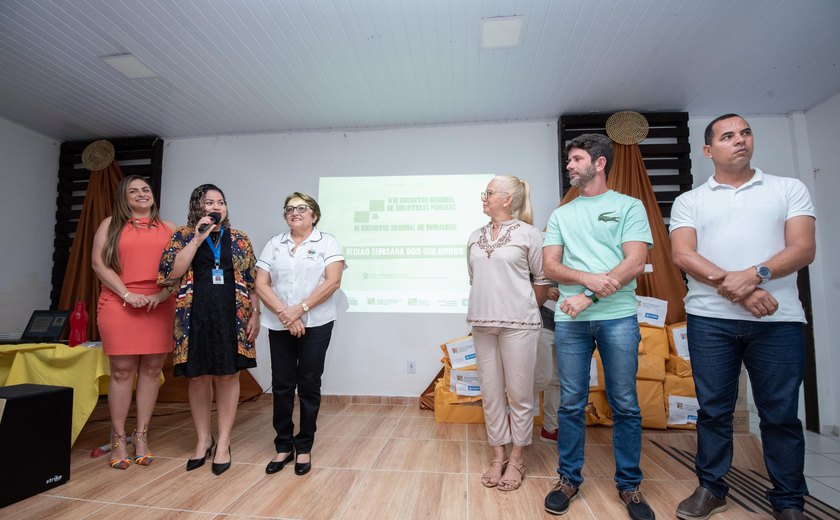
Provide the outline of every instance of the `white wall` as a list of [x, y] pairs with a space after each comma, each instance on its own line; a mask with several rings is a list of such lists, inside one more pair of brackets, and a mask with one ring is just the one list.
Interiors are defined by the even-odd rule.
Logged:
[[[835, 433], [840, 421], [840, 412], [837, 405], [840, 395], [836, 374], [840, 372], [840, 357], [831, 338], [839, 337], [840, 326], [832, 309], [840, 308], [840, 278], [832, 268], [840, 248], [837, 231], [840, 220], [840, 211], [834, 198], [840, 191], [840, 178], [838, 174], [840, 155], [836, 138], [840, 116], [840, 94], [831, 100], [805, 114], [797, 113], [784, 116], [759, 116], [743, 114], [750, 124], [755, 137], [755, 150], [751, 164], [770, 174], [798, 178], [806, 184], [814, 201], [817, 217], [817, 256], [810, 269], [820, 421], [824, 433]], [[714, 117], [691, 117], [689, 122], [692, 166], [695, 187], [705, 182], [714, 172], [713, 163], [702, 155], [704, 128]], [[815, 168], [821, 170], [816, 175], [811, 171]]]
[[837, 266], [840, 255], [840, 206], [837, 199], [840, 194], [840, 148], [838, 144], [838, 134], [840, 130], [840, 92], [831, 99], [807, 112], [804, 117], [807, 134], [802, 141], [802, 155], [810, 155], [810, 167], [803, 173], [803, 180], [807, 179], [817, 210], [817, 261], [819, 272], [812, 280], [814, 291], [815, 335], [818, 347], [817, 360], [820, 405], [820, 417], [826, 433], [840, 434], [840, 377], [840, 351], [837, 347], [840, 336], [840, 322], [837, 318], [840, 307], [840, 277]]
[[0, 334], [22, 333], [33, 310], [50, 308], [51, 275], [57, 191], [57, 175], [60, 146], [54, 139], [31, 131], [4, 119], [0, 119], [0, 155], [3, 159], [2, 186], [0, 193], [0, 208], [3, 224], [0, 228], [0, 241], [2, 245], [2, 265], [0, 275]]
[[[280, 209], [286, 195], [297, 190], [317, 196], [319, 176], [441, 175], [483, 173], [510, 173], [532, 182], [535, 225], [542, 227], [559, 200], [556, 122], [532, 122], [381, 130], [234, 136], [171, 140], [165, 145], [161, 213], [178, 224], [185, 221], [189, 194], [197, 185], [208, 182], [217, 184], [227, 195], [232, 225], [249, 233], [258, 254], [269, 238], [286, 230]], [[352, 395], [417, 396], [429, 383], [440, 368], [439, 343], [465, 334], [468, 330], [464, 315], [448, 315], [340, 313], [335, 327], [323, 379], [324, 394]], [[258, 343], [258, 367], [253, 374], [265, 389], [270, 383], [267, 333], [264, 328]], [[406, 360], [416, 360], [417, 374], [406, 375]], [[476, 213], [482, 210], [476, 193]]]

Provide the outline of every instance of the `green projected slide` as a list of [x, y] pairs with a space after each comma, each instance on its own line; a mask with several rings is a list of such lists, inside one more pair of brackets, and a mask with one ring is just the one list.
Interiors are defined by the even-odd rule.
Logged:
[[323, 216], [317, 228], [335, 235], [341, 244], [349, 267], [343, 274], [342, 289], [349, 299], [349, 312], [405, 312], [466, 313], [469, 290], [465, 246], [470, 233], [489, 221], [483, 213], [480, 195], [493, 175], [477, 175], [354, 177], [326, 177], [320, 179], [318, 200]]

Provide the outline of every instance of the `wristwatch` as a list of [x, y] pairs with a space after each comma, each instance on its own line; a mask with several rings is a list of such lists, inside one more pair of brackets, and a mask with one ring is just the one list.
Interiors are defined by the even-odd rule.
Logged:
[[599, 299], [595, 294], [595, 293], [587, 288], [587, 289], [584, 290], [583, 294], [590, 299], [594, 303], [598, 303]]
[[764, 265], [757, 265], [753, 267], [755, 267], [757, 276], [760, 278], [759, 285], [760, 285], [771, 280], [772, 272], [770, 268]]
[[309, 312], [310, 308], [305, 302], [301, 302], [301, 306], [304, 312]]

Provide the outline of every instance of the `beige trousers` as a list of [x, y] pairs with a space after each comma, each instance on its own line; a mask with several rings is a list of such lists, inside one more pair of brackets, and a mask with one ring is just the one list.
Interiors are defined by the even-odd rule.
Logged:
[[498, 446], [512, 443], [518, 446], [526, 446], [532, 443], [534, 397], [534, 370], [540, 329], [516, 329], [496, 327], [473, 327], [472, 331], [477, 360], [477, 368], [481, 386], [481, 391], [488, 441], [491, 446]]

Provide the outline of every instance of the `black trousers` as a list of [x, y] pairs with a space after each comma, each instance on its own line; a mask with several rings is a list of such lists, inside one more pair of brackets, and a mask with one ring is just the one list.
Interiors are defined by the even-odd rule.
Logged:
[[[334, 321], [320, 326], [307, 328], [305, 334], [299, 338], [294, 336], [288, 331], [269, 330], [273, 394], [273, 424], [276, 434], [274, 442], [277, 454], [294, 450], [298, 453], [310, 453], [313, 444], [321, 397], [321, 379]], [[298, 434], [294, 435], [293, 409], [296, 388], [300, 405], [300, 421]]]

